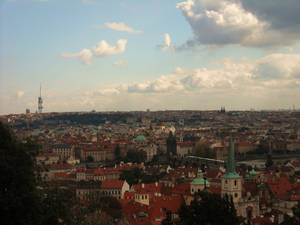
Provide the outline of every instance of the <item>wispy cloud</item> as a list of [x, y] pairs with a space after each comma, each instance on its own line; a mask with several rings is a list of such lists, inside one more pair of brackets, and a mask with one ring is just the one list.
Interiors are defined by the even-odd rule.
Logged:
[[61, 53], [60, 56], [64, 58], [79, 58], [82, 62], [83, 63], [90, 66], [92, 64], [93, 52], [92, 54], [91, 50], [88, 49], [84, 49], [78, 53]]
[[119, 67], [126, 67], [128, 64], [128, 60], [119, 60], [121, 61], [117, 61], [113, 63], [114, 66]]
[[118, 23], [114, 22], [110, 23], [106, 22], [108, 23], [105, 23], [105, 26], [110, 29], [118, 31], [121, 31], [129, 33], [138, 34], [144, 32], [141, 30], [136, 30], [122, 22]]

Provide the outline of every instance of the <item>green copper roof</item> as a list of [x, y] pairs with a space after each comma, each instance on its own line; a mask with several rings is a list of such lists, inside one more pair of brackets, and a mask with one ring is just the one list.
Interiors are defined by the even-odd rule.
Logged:
[[223, 175], [224, 178], [240, 178], [240, 176], [236, 173], [235, 168], [235, 164], [234, 151], [234, 147], [232, 141], [232, 135], [230, 135], [230, 140], [229, 149], [227, 165], [226, 174]]
[[226, 172], [229, 173], [235, 173], [235, 167], [234, 152], [234, 148], [232, 142], [232, 135], [230, 135], [229, 153], [228, 155], [227, 170]]
[[232, 173], [228, 173], [228, 172], [221, 177], [226, 178], [240, 178], [239, 174], [235, 173], [237, 172]]
[[250, 176], [251, 174], [252, 176], [257, 174], [255, 170], [253, 168], [250, 172]]
[[140, 135], [136, 137], [136, 141], [146, 141], [146, 140], [145, 136], [141, 135]]
[[205, 179], [203, 178], [195, 178], [191, 183], [191, 184], [196, 185], [204, 185], [206, 183], [206, 185], [209, 185], [209, 183], [206, 179], [206, 182]]

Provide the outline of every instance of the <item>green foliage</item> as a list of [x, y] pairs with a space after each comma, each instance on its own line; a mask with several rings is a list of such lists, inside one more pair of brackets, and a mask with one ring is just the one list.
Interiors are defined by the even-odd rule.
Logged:
[[210, 149], [208, 145], [203, 143], [200, 143], [196, 145], [195, 150], [195, 155], [199, 157], [208, 158], [215, 158], [215, 155], [212, 149]]
[[172, 212], [168, 211], [166, 213], [166, 218], [162, 221], [162, 225], [173, 225], [174, 224], [171, 217], [171, 213]]
[[36, 149], [29, 147], [33, 144], [30, 141], [24, 144], [16, 140], [10, 129], [6, 126], [0, 123], [0, 184], [0, 200], [1, 210], [0, 215], [2, 221], [6, 221], [6, 225], [13, 224], [15, 225], [20, 224], [39, 224], [40, 217], [35, 216], [40, 214], [39, 208], [40, 206], [40, 196], [36, 189], [37, 181], [35, 171], [36, 166], [34, 156], [37, 154]]
[[269, 154], [268, 153], [267, 158], [265, 165], [267, 169], [268, 168], [272, 166], [273, 164], [272, 156]]
[[44, 225], [67, 224], [73, 224], [73, 208], [76, 203], [75, 202], [74, 194], [70, 190], [64, 189], [55, 186], [53, 187], [48, 188], [47, 187], [45, 196], [41, 199], [41, 204], [42, 216], [41, 223]]
[[127, 171], [122, 171], [120, 174], [120, 175], [119, 179], [122, 180], [126, 180], [129, 185], [131, 186], [131, 185], [139, 183], [139, 180], [142, 178], [143, 172], [142, 170], [138, 168], [134, 168], [134, 169]]
[[39, 148], [37, 144], [28, 139], [25, 143], [18, 142], [8, 127], [0, 123], [0, 184], [0, 200], [1, 208], [0, 213], [1, 221], [8, 225], [59, 225], [57, 224], [72, 225], [101, 224], [112, 224], [112, 217], [120, 218], [121, 214], [120, 205], [116, 199], [103, 200], [104, 206], [101, 208], [106, 211], [109, 216], [104, 217], [95, 213], [91, 215], [86, 206], [76, 200], [73, 192], [68, 189], [59, 188], [46, 185], [39, 180], [39, 169], [36, 165], [35, 161], [35, 157], [38, 153]]
[[94, 162], [94, 158], [92, 156], [88, 156], [87, 158], [87, 162]]
[[112, 217], [106, 217], [102, 216], [100, 212], [94, 211], [96, 212], [94, 212], [87, 214], [83, 222], [82, 221], [82, 225], [112, 225], [114, 224], [113, 219]]
[[120, 146], [118, 145], [117, 144], [114, 150], [115, 158], [115, 159], [118, 164], [121, 160], [122, 159], [121, 154]]
[[146, 159], [146, 152], [143, 151], [131, 150], [129, 151], [128, 151], [125, 158], [125, 162], [129, 162], [138, 163], [144, 162]]
[[165, 177], [165, 173], [161, 173], [149, 174], [144, 173], [142, 169], [136, 168], [133, 169], [128, 171], [122, 171], [120, 175], [120, 180], [126, 180], [127, 182], [130, 186], [134, 184], [143, 183], [153, 183], [157, 181], [163, 177], [164, 175]]
[[178, 225], [221, 225], [219, 224], [226, 225], [238, 225], [239, 223], [234, 206], [231, 198], [230, 200], [227, 196], [223, 197], [217, 194], [213, 194], [206, 192], [201, 192], [195, 195], [195, 199], [191, 202], [190, 206], [183, 204], [180, 209], [179, 212], [180, 221], [179, 221]]

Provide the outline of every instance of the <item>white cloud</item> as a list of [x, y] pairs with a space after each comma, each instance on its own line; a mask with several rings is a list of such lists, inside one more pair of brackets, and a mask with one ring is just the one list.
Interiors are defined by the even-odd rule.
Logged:
[[68, 58], [79, 58], [82, 62], [82, 63], [86, 64], [90, 66], [92, 64], [93, 52], [92, 54], [91, 50], [87, 49], [84, 49], [78, 53], [64, 53], [60, 54], [61, 57]]
[[126, 49], [127, 40], [121, 39], [119, 40], [118, 40], [115, 46], [111, 46], [104, 40], [100, 41], [97, 45], [93, 47], [93, 52], [89, 49], [84, 49], [78, 53], [62, 53], [61, 52], [60, 57], [67, 58], [79, 58], [82, 62], [82, 63], [86, 64], [90, 66], [92, 64], [93, 56], [96, 56], [101, 57], [114, 55], [123, 53]]
[[[184, 94], [188, 95], [194, 93], [223, 93], [238, 93], [249, 92], [249, 94], [254, 95], [253, 90], [257, 90], [255, 94], [259, 94], [258, 89], [262, 95], [264, 91], [270, 91], [270, 87], [279, 89], [294, 87], [300, 85], [300, 54], [274, 54], [255, 60], [250, 60], [244, 58], [237, 62], [230, 58], [225, 58], [214, 63], [219, 67], [216, 69], [201, 68], [195, 69], [186, 69], [177, 67], [172, 74], [162, 75], [156, 79], [133, 83], [130, 83], [108, 87], [106, 94], [111, 93], [115, 95], [127, 93], [128, 94], [164, 94], [168, 95], [173, 94]], [[102, 88], [98, 93], [102, 93], [107, 88]]]
[[165, 33], [164, 38], [163, 51], [165, 51], [170, 48], [171, 44], [171, 38], [169, 34], [167, 33]]
[[[210, 68], [204, 67], [191, 69], [179, 67], [176, 67], [173, 72], [161, 75], [154, 79], [145, 80], [138, 82], [101, 85], [97, 88], [91, 88], [76, 90], [68, 90], [56, 89], [51, 91], [52, 95], [47, 92], [47, 97], [44, 102], [47, 111], [89, 111], [93, 109], [98, 111], [103, 110], [111, 111], [114, 110], [144, 110], [148, 108], [155, 110], [174, 109], [217, 109], [221, 106], [225, 105], [227, 109], [248, 109], [252, 108], [261, 109], [270, 109], [287, 108], [295, 104], [296, 108], [300, 107], [296, 102], [300, 102], [300, 54], [270, 54], [270, 55], [254, 60], [243, 58], [236, 60], [232, 58], [224, 58], [211, 64]], [[15, 91], [8, 97], [0, 96], [0, 112], [24, 112], [24, 109], [29, 106], [17, 101]], [[33, 100], [36, 96], [31, 96], [27, 101], [28, 95], [24, 95], [22, 102], [28, 102]], [[37, 108], [36, 101], [34, 101], [34, 107], [30, 106], [32, 112]]]
[[121, 61], [117, 61], [113, 63], [114, 66], [119, 67], [126, 67], [128, 64], [128, 60], [119, 60]]
[[20, 90], [17, 92], [17, 94], [18, 98], [22, 98], [24, 95], [24, 91]]
[[122, 31], [130, 33], [138, 34], [142, 32], [141, 30], [136, 30], [131, 27], [127, 26], [125, 23], [121, 22], [119, 23], [114, 22], [110, 23], [105, 23], [105, 26], [113, 30], [120, 31]]
[[165, 33], [164, 36], [163, 44], [156, 46], [162, 49], [162, 51], [166, 51], [169, 50], [173, 52], [175, 52], [175, 46], [172, 42], [171, 40], [171, 36], [167, 33]]
[[122, 54], [126, 49], [127, 40], [121, 39], [119, 40], [118, 40], [115, 46], [111, 46], [104, 40], [103, 40], [100, 42], [94, 47], [93, 46], [94, 54], [95, 56], [99, 56], [100, 57], [113, 55]]
[[285, 38], [285, 34], [279, 30], [272, 28], [272, 21], [263, 20], [254, 13], [246, 10], [240, 0], [194, 0], [196, 1], [189, 0], [177, 4], [177, 8], [180, 9], [192, 28], [194, 35], [193, 39], [189, 40], [182, 48], [192, 47], [196, 45], [216, 45], [221, 46], [229, 44], [236, 44], [249, 47], [268, 47], [266, 48], [282, 45], [287, 45], [291, 42], [291, 38]]

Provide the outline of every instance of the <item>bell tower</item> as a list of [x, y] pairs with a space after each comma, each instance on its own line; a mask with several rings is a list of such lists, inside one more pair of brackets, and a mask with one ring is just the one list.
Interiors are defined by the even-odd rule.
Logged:
[[233, 202], [235, 203], [239, 201], [239, 200], [242, 196], [242, 177], [237, 174], [235, 169], [234, 148], [232, 141], [232, 136], [230, 133], [230, 139], [228, 156], [226, 173], [221, 177], [221, 195], [223, 196], [227, 194], [228, 196], [232, 196]]

